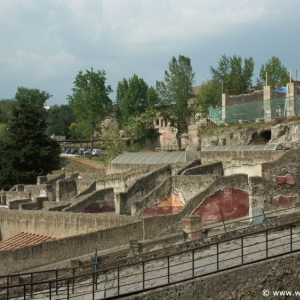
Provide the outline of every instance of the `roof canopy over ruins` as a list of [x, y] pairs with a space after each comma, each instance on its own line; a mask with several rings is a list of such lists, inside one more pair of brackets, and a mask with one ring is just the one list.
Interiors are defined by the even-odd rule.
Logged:
[[202, 152], [213, 151], [256, 151], [275, 150], [282, 150], [284, 149], [282, 145], [274, 143], [274, 144], [251, 145], [241, 145], [221, 146], [208, 146], [204, 148], [201, 150]]
[[171, 152], [127, 152], [120, 155], [115, 158], [110, 164], [171, 164], [181, 162], [187, 162], [195, 160], [197, 157], [197, 153], [189, 151], [175, 151]]

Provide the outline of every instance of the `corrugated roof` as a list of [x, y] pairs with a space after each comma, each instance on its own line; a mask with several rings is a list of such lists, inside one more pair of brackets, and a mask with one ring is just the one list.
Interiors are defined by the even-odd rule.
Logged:
[[280, 144], [267, 144], [263, 145], [241, 145], [221, 146], [208, 146], [202, 149], [201, 152], [214, 151], [256, 151], [275, 150], [283, 150], [283, 146]]
[[127, 152], [120, 155], [115, 158], [110, 164], [170, 164], [180, 162], [187, 162], [195, 160], [197, 157], [197, 153], [189, 151], [176, 151], [172, 152]]

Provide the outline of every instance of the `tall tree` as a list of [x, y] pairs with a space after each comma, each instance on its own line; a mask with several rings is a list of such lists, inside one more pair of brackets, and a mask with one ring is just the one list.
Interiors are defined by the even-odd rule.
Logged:
[[126, 136], [130, 137], [131, 141], [138, 144], [141, 147], [143, 147], [146, 141], [146, 139], [153, 141], [158, 138], [159, 134], [160, 133], [156, 130], [155, 130], [153, 121], [156, 117], [157, 112], [154, 108], [150, 108], [143, 112], [138, 116], [134, 117], [131, 118], [130, 122], [124, 129]]
[[188, 99], [194, 97], [193, 92], [193, 87], [195, 74], [192, 69], [190, 58], [180, 55], [177, 60], [174, 56], [169, 64], [169, 71], [165, 70], [164, 81], [156, 81], [156, 87], [162, 108], [161, 112], [164, 118], [170, 121], [172, 126], [176, 126], [177, 130], [176, 137], [179, 150], [181, 150], [181, 137], [183, 133], [188, 131], [188, 121], [191, 111], [190, 107], [188, 105]]
[[[37, 176], [45, 175], [53, 170], [58, 168], [60, 163], [60, 147], [57, 141], [50, 138], [46, 133], [46, 123], [44, 117], [43, 111], [37, 103], [45, 94], [44, 92], [37, 93], [37, 90], [25, 90], [18, 89], [16, 96], [17, 100], [13, 103], [11, 115], [11, 119], [8, 124], [8, 128], [1, 137], [0, 160], [0, 188], [7, 189], [18, 183], [29, 184], [35, 183]], [[25, 95], [21, 92], [25, 91]]]
[[13, 100], [9, 99], [3, 99], [1, 100], [0, 101], [0, 123], [4, 123], [5, 124], [9, 121], [10, 117], [11, 109], [13, 102]]
[[277, 57], [273, 56], [273, 57], [266, 62], [266, 63], [261, 66], [259, 74], [259, 77], [256, 82], [257, 87], [260, 87], [267, 84], [268, 85], [273, 87], [277, 87], [286, 86], [290, 79], [289, 73], [286, 67], [282, 65], [281, 60]]
[[252, 57], [244, 59], [244, 63], [240, 56], [233, 55], [233, 57], [229, 57], [225, 55], [222, 55], [217, 68], [210, 67], [212, 75], [212, 79], [215, 81], [219, 81], [223, 86], [223, 92], [228, 94], [235, 95], [245, 93], [251, 89], [252, 85], [252, 79], [254, 67], [254, 62]]
[[201, 84], [199, 93], [197, 97], [197, 104], [198, 110], [202, 113], [207, 114], [208, 112], [208, 108], [211, 106], [215, 107], [216, 106], [221, 106], [222, 104], [222, 86], [220, 82], [215, 80], [207, 80]]
[[69, 130], [70, 125], [75, 121], [75, 118], [69, 105], [56, 105], [52, 107], [51, 107], [47, 110], [46, 111], [47, 133], [50, 135], [66, 136], [67, 138], [72, 134]]
[[105, 118], [109, 116], [112, 111], [112, 102], [108, 95], [112, 92], [111, 85], [106, 86], [106, 74], [104, 70], [94, 71], [92, 68], [84, 73], [81, 70], [76, 77], [74, 83], [73, 94], [68, 96], [69, 104], [76, 118], [77, 122], [86, 127], [91, 139], [91, 147], [93, 150], [94, 144], [94, 134], [96, 129], [100, 132], [100, 124]]
[[133, 77], [129, 78], [128, 80], [124, 78], [121, 82], [118, 83], [116, 94], [116, 99], [115, 110], [116, 118], [122, 128], [131, 124], [133, 118], [138, 116], [157, 104], [158, 100], [156, 92], [153, 87], [149, 87], [145, 81], [141, 78], [134, 74]]
[[45, 91], [41, 91], [38, 89], [31, 89], [24, 87], [18, 87], [15, 97], [15, 100], [20, 101], [24, 100], [22, 99], [27, 99], [30, 103], [30, 104], [38, 109], [44, 113], [45, 112], [45, 108], [44, 107], [46, 103], [46, 102], [52, 95]]

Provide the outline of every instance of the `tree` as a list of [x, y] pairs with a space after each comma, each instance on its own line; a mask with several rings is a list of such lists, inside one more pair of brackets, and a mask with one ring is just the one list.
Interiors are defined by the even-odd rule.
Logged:
[[36, 177], [44, 175], [59, 167], [60, 163], [60, 147], [57, 141], [50, 138], [46, 133], [46, 123], [41, 107], [36, 103], [47, 93], [43, 92], [37, 93], [38, 90], [21, 89], [19, 88], [16, 95], [17, 100], [13, 103], [11, 115], [7, 130], [1, 137], [2, 145], [0, 149], [0, 188], [7, 189], [18, 183], [27, 184], [31, 184], [36, 183]]
[[133, 77], [129, 78], [128, 80], [124, 78], [121, 82], [118, 83], [116, 94], [116, 99], [115, 110], [116, 118], [121, 128], [130, 125], [133, 119], [143, 113], [148, 109], [155, 106], [158, 102], [158, 98], [155, 90], [153, 87], [149, 87], [145, 81], [134, 74]]
[[132, 117], [130, 122], [128, 124], [124, 129], [126, 136], [130, 137], [130, 140], [138, 144], [142, 147], [145, 143], [147, 138], [148, 139], [152, 141], [156, 139], [159, 135], [158, 131], [154, 128], [153, 120], [155, 119], [157, 111], [153, 108], [149, 108], [138, 116], [134, 117]]
[[282, 65], [280, 59], [277, 57], [273, 56], [273, 57], [266, 62], [266, 63], [261, 66], [259, 74], [259, 77], [256, 82], [257, 87], [261, 87], [266, 84], [273, 87], [279, 87], [284, 86], [289, 82], [290, 78], [288, 71], [286, 67]]
[[23, 100], [28, 100], [30, 104], [34, 107], [38, 109], [42, 112], [45, 113], [45, 109], [44, 107], [46, 103], [46, 102], [52, 95], [45, 91], [41, 91], [38, 89], [31, 89], [23, 87], [18, 87], [15, 97], [15, 100], [19, 101], [19, 102]]
[[51, 107], [47, 110], [46, 111], [46, 115], [47, 131], [48, 135], [52, 135], [52, 134], [61, 136], [65, 136], [68, 138], [71, 134], [69, 130], [70, 124], [75, 121], [75, 118], [69, 105], [56, 105], [52, 107]]
[[191, 111], [188, 105], [188, 99], [194, 97], [193, 92], [193, 87], [195, 74], [192, 69], [190, 58], [180, 55], [177, 60], [174, 56], [169, 64], [169, 70], [165, 72], [164, 81], [156, 81], [156, 88], [161, 104], [161, 113], [165, 119], [170, 121], [172, 126], [176, 126], [177, 130], [176, 137], [179, 150], [181, 150], [181, 136], [183, 133], [188, 131], [188, 121]]
[[244, 59], [244, 65], [241, 56], [226, 57], [226, 55], [222, 55], [217, 68], [210, 67], [212, 75], [212, 80], [220, 82], [223, 86], [223, 92], [232, 95], [236, 95], [248, 92], [252, 86], [252, 79], [254, 67], [254, 62], [252, 57]]
[[85, 127], [89, 133], [91, 140], [91, 147], [93, 150], [94, 144], [94, 134], [96, 129], [100, 130], [100, 124], [112, 111], [112, 102], [108, 95], [112, 92], [111, 85], [106, 86], [106, 74], [104, 70], [95, 72], [92, 68], [84, 73], [81, 70], [76, 77], [74, 83], [73, 94], [68, 96], [69, 104], [76, 118], [78, 124]]
[[211, 80], [207, 80], [201, 84], [199, 93], [197, 97], [197, 102], [198, 110], [202, 113], [208, 114], [208, 108], [211, 106], [215, 107], [216, 106], [221, 106], [222, 104], [222, 86], [220, 82], [219, 81]]
[[2, 123], [6, 124], [10, 118], [11, 109], [13, 101], [14, 100], [8, 99], [2, 99], [0, 102], [0, 123]]

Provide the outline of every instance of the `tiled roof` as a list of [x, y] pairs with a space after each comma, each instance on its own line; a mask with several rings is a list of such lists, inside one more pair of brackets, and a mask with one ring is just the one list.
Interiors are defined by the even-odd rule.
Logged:
[[56, 239], [55, 238], [34, 234], [22, 232], [21, 233], [2, 241], [0, 241], [0, 251], [3, 250], [8, 250], [23, 247], [29, 245], [37, 244], [43, 242], [48, 241]]

